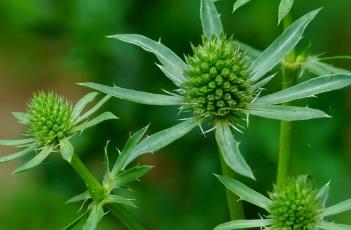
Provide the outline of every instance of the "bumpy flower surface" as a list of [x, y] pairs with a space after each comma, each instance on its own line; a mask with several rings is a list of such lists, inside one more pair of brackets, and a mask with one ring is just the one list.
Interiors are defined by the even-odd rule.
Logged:
[[212, 117], [224, 117], [234, 114], [235, 110], [240, 109], [245, 109], [252, 100], [253, 96], [251, 88], [252, 83], [249, 79], [250, 75], [250, 71], [246, 55], [243, 51], [239, 49], [232, 38], [226, 38], [224, 35], [219, 37], [214, 37], [210, 39], [203, 38], [203, 44], [197, 47], [193, 47], [194, 56], [186, 58], [187, 63], [187, 67], [184, 72], [186, 80], [182, 87], [184, 89], [186, 101], [193, 107], [195, 117], [209, 116]]
[[28, 109], [27, 113], [29, 121], [28, 126], [28, 134], [35, 138], [44, 145], [57, 143], [60, 140], [66, 137], [71, 130], [73, 125], [70, 119], [72, 110], [71, 106], [65, 99], [53, 93], [38, 92], [40, 93], [35, 94], [31, 100], [28, 105]]
[[316, 195], [318, 193], [312, 187], [306, 180], [300, 180], [288, 180], [282, 187], [277, 187], [273, 193], [270, 196], [272, 200], [272, 203], [270, 207], [270, 217], [273, 221], [272, 225], [272, 229], [277, 230], [310, 230], [315, 229], [316, 224], [320, 221], [321, 204], [319, 200]]

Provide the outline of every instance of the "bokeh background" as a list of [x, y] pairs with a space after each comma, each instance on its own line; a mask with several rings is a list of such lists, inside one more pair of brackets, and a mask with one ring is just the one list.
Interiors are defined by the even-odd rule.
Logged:
[[[37, 89], [54, 90], [74, 102], [89, 91], [74, 83], [92, 81], [111, 85], [113, 81], [120, 86], [153, 92], [161, 92], [160, 88], [172, 90], [173, 86], [155, 66], [156, 58], [138, 48], [119, 41], [105, 38], [105, 35], [120, 33], [140, 33], [154, 39], [162, 38], [162, 42], [180, 55], [191, 53], [190, 42], [197, 45], [200, 41], [201, 27], [199, 16], [199, 0], [67, 0], [63, 1], [47, 0], [0, 0], [0, 139], [19, 138], [24, 128], [16, 123], [10, 112], [25, 110], [26, 102]], [[199, 129], [195, 131], [153, 155], [145, 155], [139, 161], [156, 166], [141, 182], [133, 185], [139, 209], [130, 209], [131, 214], [149, 229], [185, 230], [210, 229], [227, 219], [227, 210], [223, 187], [211, 173], [221, 173], [213, 134], [201, 135]], [[61, 229], [78, 215], [79, 205], [65, 205], [66, 200], [84, 190], [83, 184], [71, 168], [54, 153], [39, 167], [24, 174], [11, 176], [11, 172], [24, 161], [19, 160], [0, 166], [0, 229], [17, 230]], [[321, 95], [316, 99], [299, 102], [325, 111], [335, 118], [330, 119], [296, 122], [294, 133], [294, 149], [293, 168], [294, 174], [310, 174], [317, 187], [330, 180], [332, 184], [329, 205], [351, 197], [351, 88]], [[140, 105], [113, 99], [104, 108], [112, 111], [122, 119], [115, 121], [109, 121], [91, 129], [74, 141], [78, 153], [97, 177], [101, 178], [104, 169], [103, 150], [106, 140], [111, 140], [111, 147], [122, 148], [130, 132], [135, 131], [151, 123], [149, 134], [177, 124], [177, 108]], [[351, 5], [349, 0], [324, 0], [304, 1], [297, 0], [293, 12], [297, 18], [310, 10], [323, 6], [323, 10], [308, 28], [303, 43], [311, 46], [311, 51], [316, 54], [337, 55], [351, 54]], [[278, 0], [256, 0], [244, 7], [235, 14], [231, 14], [233, 0], [220, 0], [217, 5], [222, 17], [225, 31], [238, 39], [261, 49], [267, 47], [282, 31], [277, 25]], [[237, 134], [243, 153], [257, 176], [257, 182], [242, 180], [262, 193], [272, 188], [276, 172], [279, 123], [272, 120], [251, 118], [250, 128], [245, 131], [245, 135]], [[115, 219], [108, 217], [101, 222], [100, 229], [124, 229]], [[351, 224], [351, 211], [334, 218], [342, 223]], [[264, 212], [246, 204], [245, 209], [248, 217], [257, 217], [257, 211]], [[340, 67], [351, 69], [350, 61], [339, 61], [332, 63]], [[271, 90], [280, 87], [278, 78], [267, 89]], [[10, 148], [0, 148], [1, 154], [9, 153]], [[118, 152], [110, 150], [110, 158], [115, 158]]]

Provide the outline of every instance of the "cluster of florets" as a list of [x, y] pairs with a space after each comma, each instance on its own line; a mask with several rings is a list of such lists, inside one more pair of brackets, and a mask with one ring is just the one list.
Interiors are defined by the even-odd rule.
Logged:
[[66, 100], [59, 96], [51, 92], [51, 93], [40, 92], [36, 93], [28, 104], [27, 117], [28, 115], [28, 134], [36, 139], [44, 145], [50, 144], [54, 144], [58, 143], [61, 139], [65, 138], [71, 130], [73, 126], [71, 120], [72, 106]]
[[249, 78], [250, 76], [250, 70], [246, 54], [240, 49], [232, 38], [227, 38], [223, 35], [219, 37], [214, 36], [210, 39], [203, 38], [203, 44], [193, 48], [194, 55], [186, 58], [187, 66], [184, 72], [186, 80], [182, 87], [184, 90], [186, 100], [191, 106], [196, 117], [210, 116], [211, 117], [225, 117], [232, 114], [237, 110], [246, 108], [253, 98], [252, 87], [252, 83]]
[[276, 187], [274, 192], [270, 196], [272, 202], [270, 207], [270, 214], [269, 218], [273, 220], [272, 227], [273, 230], [311, 230], [315, 229], [316, 225], [320, 220], [321, 207], [321, 203], [317, 195], [317, 191], [313, 189], [310, 183], [306, 180], [294, 180], [290, 179], [282, 186]]

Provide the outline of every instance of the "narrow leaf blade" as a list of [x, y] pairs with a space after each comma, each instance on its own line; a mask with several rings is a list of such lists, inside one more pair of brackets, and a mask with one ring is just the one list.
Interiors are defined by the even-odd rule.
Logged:
[[301, 39], [305, 29], [307, 26], [319, 12], [319, 9], [310, 12], [300, 18], [291, 25], [264, 51], [261, 54], [252, 64], [253, 72], [252, 80], [256, 81], [263, 77], [267, 73], [286, 57], [290, 51], [294, 48]]
[[67, 138], [60, 141], [60, 152], [63, 158], [64, 159], [70, 163], [71, 163], [72, 158], [74, 153], [74, 148], [73, 146]]
[[305, 107], [288, 106], [278, 105], [252, 104], [248, 110], [245, 110], [246, 113], [257, 116], [273, 119], [289, 121], [302, 120], [306, 120], [320, 118], [330, 118], [330, 116], [322, 111]]
[[101, 99], [98, 103], [85, 113], [78, 117], [76, 121], [75, 122], [76, 124], [88, 118], [103, 106], [111, 97], [110, 95], [107, 95]]
[[94, 92], [90, 92], [92, 93], [89, 93], [84, 96], [78, 101], [74, 107], [71, 115], [71, 119], [74, 121], [78, 118], [80, 114], [87, 104], [93, 101], [98, 94], [99, 93]]
[[116, 185], [121, 185], [130, 183], [136, 181], [138, 181], [140, 177], [144, 176], [146, 173], [150, 171], [153, 167], [148, 165], [145, 165], [141, 166], [137, 166], [129, 169], [117, 175], [115, 179]]
[[265, 196], [257, 192], [238, 181], [229, 177], [218, 175], [216, 175], [217, 177], [224, 186], [229, 190], [235, 194], [241, 199], [251, 203], [266, 210], [269, 210], [269, 207], [271, 203], [271, 200]]
[[223, 33], [223, 27], [221, 21], [220, 16], [215, 6], [214, 0], [201, 0], [200, 12], [200, 16], [202, 25], [203, 33], [207, 38], [212, 38], [212, 36], [217, 36], [217, 37]]
[[333, 75], [328, 75], [315, 78], [278, 92], [265, 96], [261, 97], [256, 100], [256, 103], [271, 104], [278, 104], [299, 99], [310, 97], [313, 97], [318, 94], [335, 90], [343, 88], [347, 86], [351, 85], [351, 74], [331, 74]]
[[271, 224], [273, 222], [269, 219], [259, 219], [255, 220], [236, 220], [221, 224], [215, 227], [214, 230], [227, 230], [238, 229], [255, 228], [266, 229], [263, 227], [265, 227]]
[[96, 117], [80, 125], [75, 128], [76, 131], [82, 131], [86, 129], [94, 126], [104, 121], [114, 119], [119, 119], [115, 115], [110, 112], [104, 112]]
[[253, 90], [256, 90], [263, 87], [264, 86], [273, 79], [276, 75], [277, 74], [273, 74], [269, 76], [268, 76], [254, 84], [253, 86]]
[[294, 0], [281, 0], [280, 2], [278, 14], [278, 26], [282, 20], [286, 17], [292, 8], [294, 3]]
[[97, 226], [105, 214], [103, 210], [103, 207], [99, 204], [94, 204], [91, 209], [90, 213], [87, 220], [82, 229], [85, 230], [94, 230], [98, 227]]
[[20, 122], [18, 123], [24, 124], [28, 124], [29, 122], [27, 114], [22, 112], [12, 112], [13, 116]]
[[0, 163], [4, 163], [21, 157], [30, 153], [36, 149], [37, 148], [37, 144], [34, 144], [25, 149], [5, 156], [0, 157]]
[[104, 201], [104, 203], [109, 204], [115, 203], [116, 204], [122, 204], [127, 205], [132, 207], [136, 207], [136, 206], [133, 201], [134, 201], [133, 199], [129, 199], [118, 195], [112, 195], [110, 194]]
[[325, 209], [324, 213], [323, 211], [323, 216], [329, 216], [341, 213], [347, 211], [351, 210], [351, 199], [349, 199], [344, 201], [329, 207]]
[[233, 137], [229, 124], [226, 122], [216, 122], [216, 131], [215, 135], [216, 141], [225, 162], [231, 169], [238, 173], [242, 175], [250, 178], [255, 180], [255, 178], [251, 169], [241, 154], [238, 146], [238, 142]]
[[71, 198], [67, 201], [66, 200], [66, 204], [70, 203], [81, 202], [79, 201], [84, 201], [91, 198], [90, 193], [88, 191], [84, 191], [86, 192], [77, 195]]
[[323, 222], [317, 226], [319, 228], [325, 230], [349, 230], [351, 229], [351, 225], [338, 224], [334, 223]]
[[234, 12], [238, 9], [246, 4], [252, 0], [236, 0], [233, 7], [233, 12]]
[[310, 72], [316, 75], [320, 76], [320, 75], [339, 74], [351, 74], [351, 71], [335, 67], [329, 64], [323, 62], [319, 60], [319, 58], [315, 56], [311, 56], [307, 58], [307, 59], [303, 64], [302, 62], [302, 67], [306, 69]]
[[166, 68], [168, 73], [167, 77], [174, 82], [178, 86], [184, 82], [183, 70], [185, 69], [186, 65], [182, 59], [178, 57], [175, 53], [165, 46], [160, 42], [154, 41], [144, 36], [136, 34], [121, 34], [117, 35], [113, 35], [108, 37], [118, 39], [122, 41], [136, 45], [140, 47], [146, 51], [155, 54], [162, 65]]
[[95, 83], [82, 83], [78, 84], [104, 93], [117, 98], [134, 102], [143, 104], [154, 105], [180, 105], [184, 103], [184, 100], [182, 96], [173, 96], [158, 94], [149, 93], [122, 88], [116, 86], [112, 87], [107, 86]]
[[0, 140], [0, 146], [19, 146], [33, 143], [34, 141], [35, 143], [35, 139], [33, 138], [28, 138], [28, 139], [12, 140]]
[[80, 221], [82, 218], [86, 216], [89, 212], [89, 210], [87, 210], [78, 217], [71, 223], [62, 230], [70, 230], [74, 228]]
[[327, 183], [319, 190], [317, 194], [317, 198], [320, 200], [323, 207], [324, 208], [325, 208], [326, 202], [328, 198], [330, 187], [330, 182]]
[[42, 163], [48, 156], [52, 151], [52, 149], [50, 148], [45, 148], [40, 152], [36, 155], [36, 156], [26, 163], [20, 167], [16, 169], [13, 173], [14, 174], [18, 173], [23, 172], [30, 169], [35, 167]]

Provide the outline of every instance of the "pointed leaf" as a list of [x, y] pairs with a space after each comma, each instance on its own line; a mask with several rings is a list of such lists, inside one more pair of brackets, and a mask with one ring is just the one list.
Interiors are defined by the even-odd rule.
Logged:
[[75, 122], [76, 124], [88, 118], [104, 105], [111, 97], [110, 95], [107, 95], [101, 99], [98, 103], [85, 113], [78, 117], [76, 121]]
[[252, 0], [236, 0], [233, 7], [233, 12], [234, 12], [241, 7], [247, 3], [251, 1]]
[[255, 81], [259, 80], [261, 78], [285, 58], [289, 53], [297, 44], [301, 39], [305, 29], [307, 26], [318, 13], [319, 9], [308, 13], [296, 21], [290, 26], [256, 59], [252, 64], [253, 72], [252, 80]]
[[135, 200], [131, 199], [128, 199], [124, 197], [116, 195], [112, 195], [110, 194], [103, 202], [106, 204], [116, 203], [117, 204], [122, 204], [127, 205], [132, 207], [136, 207], [136, 206], [133, 201]]
[[245, 51], [248, 56], [249, 54], [249, 57], [255, 59], [262, 53], [261, 51], [257, 49], [252, 47], [252, 46], [246, 44], [238, 41], [235, 41], [235, 42], [241, 50]]
[[293, 4], [294, 4], [294, 0], [281, 0], [279, 7], [278, 18], [278, 26], [282, 20], [286, 17], [292, 8]]
[[327, 183], [319, 190], [317, 194], [317, 198], [321, 201], [322, 207], [325, 208], [326, 204], [326, 202], [328, 198], [330, 187], [330, 182]]
[[168, 145], [178, 139], [182, 137], [189, 132], [196, 126], [200, 123], [194, 119], [189, 119], [185, 121], [170, 128], [166, 129], [147, 137], [140, 142], [135, 148], [129, 156], [125, 164], [125, 166], [138, 157], [143, 154], [148, 153], [152, 153]]
[[80, 125], [75, 128], [75, 131], [82, 131], [86, 129], [94, 126], [104, 121], [114, 119], [119, 119], [115, 115], [110, 112], [105, 112], [96, 117]]
[[162, 42], [157, 42], [150, 39], [144, 36], [135, 34], [121, 34], [117, 35], [113, 35], [108, 37], [118, 39], [122, 41], [136, 45], [140, 47], [146, 51], [150, 52], [157, 56], [158, 59], [161, 63], [167, 70], [166, 76], [171, 80], [178, 86], [184, 82], [183, 70], [185, 69], [186, 65], [177, 55], [168, 48], [161, 43]]
[[37, 144], [32, 144], [34, 145], [31, 145], [27, 148], [23, 150], [19, 151], [15, 153], [10, 154], [5, 156], [0, 157], [0, 163], [8, 162], [8, 161], [16, 159], [21, 157], [25, 155], [30, 153], [35, 150], [38, 146]]
[[227, 230], [238, 229], [255, 228], [266, 229], [265, 227], [272, 224], [272, 221], [269, 219], [258, 219], [256, 220], [236, 220], [221, 224], [215, 227], [214, 230]]
[[91, 209], [90, 213], [87, 220], [82, 229], [85, 230], [94, 230], [98, 227], [97, 226], [105, 214], [101, 205], [99, 204], [94, 204]]
[[271, 104], [278, 104], [299, 99], [310, 97], [314, 97], [317, 93], [318, 94], [335, 90], [340, 89], [345, 87], [351, 85], [351, 74], [334, 74], [325, 76], [317, 77], [294, 86], [278, 92], [265, 96], [261, 97], [256, 100], [256, 103]]
[[322, 222], [322, 223], [318, 225], [318, 228], [326, 230], [351, 230], [351, 225], [338, 224], [334, 223]]
[[124, 148], [121, 153], [117, 159], [115, 164], [111, 172], [111, 175], [114, 176], [127, 166], [126, 163], [127, 160], [129, 156], [135, 147], [139, 142], [141, 139], [145, 134], [149, 126], [147, 126], [137, 132], [129, 138]]
[[74, 153], [74, 148], [73, 146], [67, 138], [60, 141], [60, 152], [63, 158], [64, 159], [70, 163], [71, 163], [72, 157]]
[[29, 139], [13, 140], [0, 140], [0, 146], [19, 146], [23, 145], [30, 144], [36, 141], [34, 138], [27, 138]]
[[344, 201], [329, 207], [325, 209], [324, 213], [323, 211], [323, 216], [329, 216], [341, 213], [347, 211], [351, 210], [351, 199], [349, 199]]
[[276, 74], [277, 73], [273, 74], [259, 81], [253, 85], [253, 90], [255, 90], [263, 87], [264, 86], [273, 79], [276, 75]]
[[67, 201], [66, 200], [66, 204], [71, 203], [73, 203], [83, 201], [91, 198], [90, 193], [88, 191], [84, 191], [86, 192], [77, 195], [71, 198]]
[[87, 210], [78, 217], [71, 223], [62, 230], [70, 230], [74, 228], [76, 225], [77, 227], [77, 225], [83, 217], [85, 217], [89, 212], [89, 210]]
[[115, 177], [115, 182], [116, 186], [133, 182], [139, 180], [139, 178], [143, 176], [153, 168], [153, 166], [145, 165], [141, 166], [137, 166], [129, 169], [119, 174]]
[[182, 96], [173, 96], [158, 94], [149, 93], [127, 89], [121, 88], [116, 86], [112, 87], [94, 83], [80, 83], [79, 85], [85, 86], [96, 90], [105, 93], [109, 95], [120, 99], [127, 100], [138, 103], [152, 105], [179, 105], [184, 104], [184, 100]]
[[18, 173], [23, 172], [30, 169], [35, 167], [42, 163], [48, 156], [52, 151], [52, 149], [50, 148], [43, 148], [36, 156], [26, 163], [20, 167], [16, 169], [13, 173], [14, 174]]
[[215, 0], [201, 0], [200, 12], [200, 16], [202, 25], [203, 33], [205, 37], [210, 38], [213, 36], [217, 36], [217, 37], [223, 33], [223, 29], [221, 21], [220, 16], [215, 6]]
[[84, 96], [78, 101], [74, 107], [71, 115], [71, 119], [74, 121], [78, 118], [83, 109], [85, 108], [87, 104], [93, 101], [98, 94], [99, 93], [94, 92], [90, 92], [92, 93], [89, 93]]
[[19, 123], [23, 124], [27, 124], [29, 122], [27, 114], [22, 112], [12, 112], [13, 116], [19, 121]]
[[238, 142], [234, 139], [228, 122], [224, 122], [218, 121], [220, 122], [216, 122], [216, 130], [215, 137], [219, 148], [225, 162], [231, 169], [238, 173], [242, 175], [250, 178], [255, 179], [255, 178], [251, 169], [241, 154], [238, 146]]
[[216, 176], [225, 187], [229, 190], [235, 194], [241, 199], [251, 203], [264, 209], [268, 211], [271, 203], [271, 200], [265, 196], [257, 192], [238, 181], [229, 177], [225, 176], [217, 175]]
[[248, 114], [267, 118], [281, 120], [289, 121], [302, 120], [306, 120], [318, 118], [330, 118], [330, 116], [322, 111], [305, 107], [288, 106], [278, 105], [277, 105], [254, 104], [250, 106], [249, 110], [245, 110]]
[[302, 64], [302, 67], [307, 69], [310, 72], [319, 76], [321, 75], [338, 74], [351, 74], [351, 71], [335, 67], [329, 64], [321, 62], [316, 56], [310, 56], [312, 57], [308, 57], [306, 61]]

